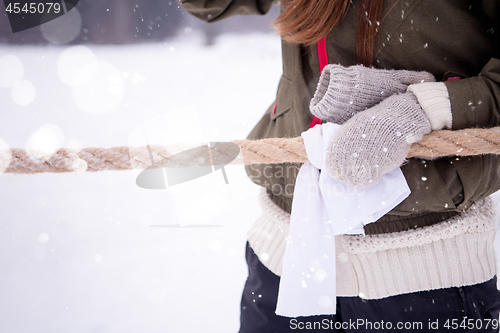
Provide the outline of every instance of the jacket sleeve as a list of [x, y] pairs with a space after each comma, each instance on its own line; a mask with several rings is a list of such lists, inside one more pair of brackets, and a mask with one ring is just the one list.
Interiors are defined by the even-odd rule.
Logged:
[[200, 19], [207, 22], [215, 22], [236, 15], [263, 15], [267, 13], [271, 7], [273, 0], [179, 0], [180, 5], [191, 14]]
[[455, 81], [449, 81], [445, 82], [450, 97], [452, 116], [452, 130], [474, 127], [491, 127], [498, 126], [500, 122], [500, 59], [492, 58], [482, 69], [480, 75]]
[[[491, 58], [482, 69], [479, 75], [454, 81], [448, 81], [444, 82], [447, 87], [450, 99], [452, 116], [452, 130], [477, 127], [489, 128], [500, 125], [500, 59]], [[500, 189], [500, 155], [481, 155], [483, 156], [453, 157], [443, 158], [433, 162], [436, 166], [455, 206], [458, 211], [466, 210], [474, 203], [495, 192]]]

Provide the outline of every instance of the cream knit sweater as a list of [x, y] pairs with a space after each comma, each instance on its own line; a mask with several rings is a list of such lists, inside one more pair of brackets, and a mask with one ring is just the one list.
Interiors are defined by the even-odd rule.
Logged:
[[[476, 203], [468, 210], [447, 220], [431, 226], [400, 232], [376, 235], [346, 235], [336, 236], [337, 296], [358, 296], [368, 299], [377, 299], [395, 295], [427, 290], [478, 284], [493, 278], [497, 271], [494, 244], [497, 223], [496, 208], [490, 197]], [[261, 216], [249, 230], [248, 239], [251, 247], [265, 266], [277, 275], [281, 274], [284, 254], [290, 221], [290, 216], [271, 201], [263, 190], [259, 199], [263, 212]]]

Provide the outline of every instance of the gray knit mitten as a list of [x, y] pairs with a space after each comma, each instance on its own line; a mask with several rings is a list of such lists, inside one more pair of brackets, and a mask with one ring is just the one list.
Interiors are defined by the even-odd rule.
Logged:
[[310, 110], [312, 114], [320, 119], [339, 124], [344, 123], [357, 112], [362, 111], [375, 105], [393, 94], [406, 92], [407, 87], [411, 84], [426, 82], [434, 82], [435, 79], [433, 75], [425, 71], [387, 70], [365, 67], [361, 65], [346, 67], [334, 64], [325, 66], [320, 77], [316, 91], [310, 103]]
[[358, 113], [346, 122], [335, 134], [330, 144], [328, 156], [328, 169], [332, 176], [337, 179], [352, 185], [366, 187], [376, 183], [386, 174], [401, 166], [404, 162], [410, 149], [411, 144], [420, 140], [425, 135], [431, 132], [431, 125], [413, 93], [395, 94], [379, 104], [363, 112]]

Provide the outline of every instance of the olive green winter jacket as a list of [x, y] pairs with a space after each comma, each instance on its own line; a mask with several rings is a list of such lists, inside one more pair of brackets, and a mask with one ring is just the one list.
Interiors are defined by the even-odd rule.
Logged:
[[[377, 68], [428, 71], [434, 75], [437, 81], [444, 81], [448, 89], [451, 103], [454, 130], [473, 127], [498, 127], [500, 115], [500, 0], [471, 1], [467, 0], [386, 0], [375, 45], [373, 65]], [[394, 209], [376, 222], [365, 226], [366, 234], [394, 232], [430, 225], [442, 221], [467, 209], [475, 202], [497, 191], [500, 187], [500, 155], [484, 155], [471, 157], [449, 157], [428, 161], [412, 158], [401, 167], [411, 190], [411, 195]], [[312, 116], [308, 108], [320, 76], [317, 48], [282, 42], [283, 72], [277, 91], [276, 100], [269, 108], [247, 138], [254, 139], [273, 137], [296, 137], [309, 128]], [[290, 213], [295, 179], [300, 165], [288, 164], [271, 165], [251, 165], [247, 167], [247, 173], [255, 183], [265, 186], [274, 202]], [[201, 19], [211, 22], [235, 15], [265, 14], [272, 4], [272, 0], [181, 0], [181, 5], [188, 11]], [[344, 21], [327, 37], [328, 63], [337, 63], [346, 67], [357, 64], [356, 46], [356, 27], [359, 1], [353, 0]], [[460, 76], [461, 80], [445, 81], [451, 76]]]

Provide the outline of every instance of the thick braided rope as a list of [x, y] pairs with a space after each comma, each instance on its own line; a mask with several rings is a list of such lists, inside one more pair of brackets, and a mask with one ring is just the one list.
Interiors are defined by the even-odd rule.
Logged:
[[[172, 157], [177, 153], [186, 152], [187, 146], [150, 146], [150, 151], [145, 147], [85, 148], [79, 151], [68, 149], [60, 149], [49, 157], [36, 152], [32, 152], [19, 149], [0, 150], [0, 172], [25, 174], [47, 172], [58, 173], [63, 172], [144, 169], [152, 165], [152, 158], [157, 167], [191, 165], [199, 162], [201, 157], [204, 162], [199, 164], [209, 164], [212, 159], [224, 158], [228, 153], [221, 150], [211, 150], [209, 154], [187, 155], [183, 153], [181, 159]], [[444, 156], [464, 156], [488, 154], [500, 154], [500, 127], [486, 129], [467, 129], [455, 131], [442, 130], [433, 132], [423, 138], [420, 142], [413, 144], [408, 157], [417, 157], [425, 159], [433, 159]], [[274, 138], [258, 140], [236, 140], [231, 142], [240, 146], [241, 150], [239, 155], [229, 164], [272, 164], [288, 162], [302, 163], [308, 160], [301, 136], [294, 138]]]

